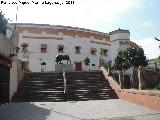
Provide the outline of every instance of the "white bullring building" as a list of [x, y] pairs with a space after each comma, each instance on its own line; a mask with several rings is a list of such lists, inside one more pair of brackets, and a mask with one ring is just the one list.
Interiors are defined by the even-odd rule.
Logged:
[[[65, 26], [59, 26], [44, 24], [38, 24], [18, 23], [16, 26], [16, 30], [19, 34], [19, 43], [18, 45], [20, 49], [19, 52], [18, 56], [21, 61], [29, 63], [29, 69], [33, 72], [41, 72], [42, 70], [47, 71], [55, 71], [55, 64], [57, 64], [55, 61], [55, 57], [58, 55], [69, 55], [71, 60], [71, 64], [73, 64], [73, 68], [75, 71], [98, 70], [100, 65], [100, 59], [102, 59], [106, 62], [110, 61], [111, 59], [113, 65], [115, 57], [116, 57], [118, 48], [119, 49], [124, 49], [128, 48], [131, 44], [130, 39], [130, 34], [129, 30], [124, 30], [120, 29], [113, 31], [109, 33], [105, 33], [81, 28]], [[87, 68], [83, 61], [87, 56], [90, 60], [90, 64]], [[103, 48], [104, 54], [100, 54]], [[62, 63], [66, 64], [66, 61], [62, 61]]]

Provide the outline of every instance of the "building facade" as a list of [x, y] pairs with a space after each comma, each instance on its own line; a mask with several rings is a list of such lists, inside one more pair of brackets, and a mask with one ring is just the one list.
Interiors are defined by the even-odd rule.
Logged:
[[14, 28], [10, 26], [7, 26], [6, 34], [4, 34], [0, 33], [0, 104], [6, 103], [10, 101], [14, 93], [17, 89], [17, 53], [15, 48], [18, 46], [18, 33], [17, 35], [14, 31]]
[[[129, 47], [130, 45], [130, 34], [129, 30], [124, 30], [120, 29], [113, 31], [109, 33], [104, 33], [87, 29], [73, 27], [65, 26], [58, 26], [43, 24], [29, 24], [25, 23], [25, 24], [18, 23], [16, 29], [16, 30], [19, 34], [19, 41], [18, 45], [20, 49], [19, 52], [18, 58], [26, 64], [27, 64], [30, 70], [30, 71], [34, 72], [49, 71], [55, 71], [55, 64], [57, 64], [55, 60], [56, 56], [59, 55], [69, 55], [71, 60], [71, 64], [73, 64], [73, 68], [76, 72], [77, 71], [98, 70], [100, 65], [101, 65], [102, 59], [105, 64], [109, 61], [112, 61], [112, 65], [114, 64], [114, 60], [117, 54], [119, 48], [120, 49], [125, 49]], [[90, 60], [90, 62], [89, 66], [84, 65], [84, 60], [87, 56]], [[62, 61], [62, 63], [66, 64], [66, 61]]]

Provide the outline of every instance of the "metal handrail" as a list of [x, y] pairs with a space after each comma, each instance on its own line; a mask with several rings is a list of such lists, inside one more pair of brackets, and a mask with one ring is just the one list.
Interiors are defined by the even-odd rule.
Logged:
[[63, 71], [63, 75], [64, 83], [64, 94], [66, 94], [66, 80], [65, 71]]
[[63, 73], [64, 85], [64, 100], [67, 101], [67, 97], [66, 99], [67, 95], [66, 97], [67, 89], [66, 82], [65, 69], [63, 69]]

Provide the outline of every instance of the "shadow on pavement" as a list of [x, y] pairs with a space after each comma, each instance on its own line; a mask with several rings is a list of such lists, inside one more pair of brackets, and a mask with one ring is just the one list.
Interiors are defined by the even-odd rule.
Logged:
[[50, 114], [50, 110], [42, 108], [33, 104], [34, 103], [26, 103], [20, 102], [22, 103], [14, 103], [6, 105], [4, 105], [0, 106], [0, 120], [47, 120], [47, 118]]

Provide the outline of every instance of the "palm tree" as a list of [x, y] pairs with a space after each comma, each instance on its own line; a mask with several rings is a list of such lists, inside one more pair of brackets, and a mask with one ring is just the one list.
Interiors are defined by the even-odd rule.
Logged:
[[100, 48], [100, 53], [101, 57], [99, 59], [99, 66], [104, 66], [105, 64], [105, 59], [104, 61], [103, 56], [107, 56], [108, 49]]

